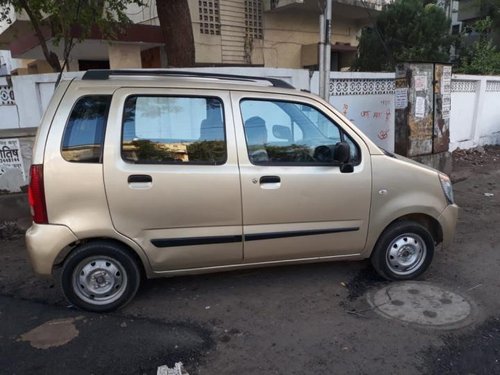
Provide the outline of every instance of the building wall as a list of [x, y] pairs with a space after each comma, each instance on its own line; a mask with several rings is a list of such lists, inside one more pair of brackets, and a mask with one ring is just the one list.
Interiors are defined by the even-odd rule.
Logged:
[[[295, 12], [286, 14], [286, 17], [279, 13], [264, 13], [264, 38], [262, 41], [258, 40], [253, 41], [252, 64], [259, 64], [269, 67], [292, 68], [303, 68], [302, 63], [302, 50], [303, 46], [315, 44], [319, 43], [319, 15], [313, 12], [299, 13]], [[338, 17], [333, 21], [332, 34], [332, 44], [339, 43], [357, 46], [357, 36], [359, 28], [355, 24]]]
[[[253, 37], [246, 32], [245, 0], [219, 0], [220, 33], [213, 35], [202, 33], [200, 25], [200, 8], [198, 0], [188, 0], [191, 15], [195, 45], [195, 60], [197, 64], [260, 65], [267, 67], [294, 68], [302, 68], [301, 50], [304, 45], [318, 44], [319, 40], [319, 13], [307, 9], [303, 11], [299, 9], [292, 12], [262, 12], [263, 39]], [[353, 20], [348, 20], [337, 14], [333, 18], [332, 43], [350, 44], [352, 47], [357, 45], [357, 37], [361, 26]], [[135, 5], [130, 6], [127, 13], [133, 22], [146, 24], [159, 25], [156, 9], [156, 1], [152, 0], [142, 9]]]
[[[222, 40], [220, 35], [208, 35], [200, 33], [199, 9], [198, 0], [188, 0], [191, 15], [193, 30], [193, 34], [195, 45], [195, 62], [201, 64], [222, 64]], [[133, 23], [145, 24], [159, 26], [159, 20], [156, 5], [156, 0], [150, 0], [143, 8], [136, 5], [130, 5], [127, 10], [127, 14]]]

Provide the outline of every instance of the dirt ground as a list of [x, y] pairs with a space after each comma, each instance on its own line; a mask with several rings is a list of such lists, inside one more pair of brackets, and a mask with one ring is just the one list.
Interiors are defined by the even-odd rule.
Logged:
[[[151, 280], [144, 283], [134, 301], [121, 311], [105, 315], [84, 313], [68, 305], [52, 281], [35, 278], [28, 263], [22, 236], [12, 225], [5, 229], [0, 245], [0, 374], [51, 374], [60, 373], [83, 374], [155, 374], [158, 366], [182, 361], [190, 374], [500, 374], [500, 163], [500, 147], [486, 147], [471, 151], [454, 152], [454, 171], [452, 175], [456, 200], [461, 208], [455, 241], [449, 249], [437, 251], [432, 265], [420, 280], [462, 295], [471, 303], [472, 313], [466, 322], [458, 326], [434, 328], [382, 317], [367, 301], [366, 295], [390, 284], [378, 278], [367, 262], [342, 262], [280, 267], [169, 279]], [[68, 342], [57, 346], [46, 337], [48, 348], [40, 349], [25, 334], [55, 319], [63, 319], [75, 334]]]

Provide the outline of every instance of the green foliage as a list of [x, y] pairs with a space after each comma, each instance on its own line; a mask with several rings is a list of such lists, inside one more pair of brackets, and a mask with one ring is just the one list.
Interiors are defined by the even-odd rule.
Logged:
[[451, 21], [447, 18], [443, 10], [433, 3], [425, 4], [420, 0], [396, 0], [395, 2], [385, 7], [376, 19], [374, 29], [364, 29], [359, 39], [358, 56], [353, 66], [354, 70], [369, 71], [394, 71], [395, 63], [407, 61], [437, 61], [444, 62], [449, 60], [449, 50], [454, 38], [449, 35]]
[[133, 160], [148, 163], [156, 164], [177, 162], [179, 163], [188, 162], [206, 164], [219, 164], [224, 162], [226, 158], [226, 144], [224, 140], [168, 143], [163, 143], [144, 139], [142, 140], [135, 140], [129, 143], [125, 143], [124, 151], [128, 160]]
[[221, 141], [200, 141], [191, 143], [187, 145], [187, 151], [190, 161], [195, 162], [206, 162], [214, 164], [219, 164], [224, 162], [226, 158], [226, 145], [225, 141], [219, 140]]
[[[61, 71], [64, 67], [60, 65], [59, 60], [67, 60], [75, 42], [80, 42], [90, 36], [93, 26], [97, 28], [105, 38], [112, 38], [130, 21], [125, 12], [128, 5], [132, 3], [142, 5], [142, 0], [0, 0], [0, 20], [9, 22], [12, 8], [17, 12], [25, 11], [30, 19], [34, 31], [38, 38], [46, 59], [55, 71]], [[58, 56], [54, 51], [50, 51], [45, 39], [43, 30], [47, 27], [51, 29], [54, 45], [63, 44], [63, 56]]]
[[493, 25], [493, 20], [489, 17], [475, 22], [474, 26], [474, 30], [479, 33], [479, 39], [470, 46], [465, 48], [461, 52], [458, 67], [455, 71], [460, 73], [473, 74], [496, 75], [500, 74], [500, 53], [493, 44], [490, 36]]

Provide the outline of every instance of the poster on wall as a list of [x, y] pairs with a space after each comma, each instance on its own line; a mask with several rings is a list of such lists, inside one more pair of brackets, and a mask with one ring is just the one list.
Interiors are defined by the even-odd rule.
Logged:
[[12, 168], [16, 168], [21, 170], [24, 181], [26, 181], [26, 176], [24, 170], [20, 144], [19, 139], [0, 139], [0, 167]]
[[445, 121], [450, 118], [451, 104], [451, 73], [452, 71], [451, 66], [443, 66], [443, 69], [441, 81], [442, 108], [442, 117]]
[[427, 75], [418, 75], [414, 77], [415, 83], [415, 91], [423, 91], [427, 90]]
[[418, 118], [424, 118], [426, 110], [425, 97], [422, 97], [418, 96], [417, 98], [416, 96], [415, 113], [415, 117]]
[[450, 118], [451, 104], [451, 95], [449, 94], [442, 96], [442, 118], [445, 120]]
[[395, 109], [405, 109], [408, 105], [408, 88], [404, 87], [406, 88], [396, 88], [395, 91]]
[[443, 69], [441, 81], [441, 94], [444, 95], [450, 95], [451, 93], [451, 73], [452, 71], [451, 66], [443, 66]]

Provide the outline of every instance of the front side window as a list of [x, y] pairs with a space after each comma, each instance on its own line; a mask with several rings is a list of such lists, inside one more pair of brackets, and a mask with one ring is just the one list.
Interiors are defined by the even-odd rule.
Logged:
[[61, 150], [62, 155], [64, 159], [71, 162], [90, 163], [100, 163], [102, 159], [103, 144], [111, 96], [107, 95], [94, 95], [83, 97], [79, 99], [72, 110], [64, 132]]
[[333, 163], [334, 148], [337, 143], [343, 141], [349, 143], [351, 151], [351, 163], [358, 164], [360, 160], [359, 148], [350, 137], [341, 130], [334, 122], [312, 106], [294, 102], [246, 99], [241, 101], [240, 106], [243, 120], [249, 158], [253, 164], [270, 165], [317, 165]]
[[216, 98], [156, 96], [140, 96], [134, 95], [127, 98], [125, 103], [124, 110], [122, 136], [122, 158], [128, 162], [142, 164], [207, 164], [216, 165], [223, 164], [226, 160], [226, 147], [222, 101]]

